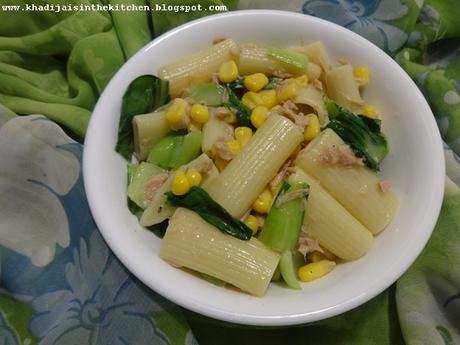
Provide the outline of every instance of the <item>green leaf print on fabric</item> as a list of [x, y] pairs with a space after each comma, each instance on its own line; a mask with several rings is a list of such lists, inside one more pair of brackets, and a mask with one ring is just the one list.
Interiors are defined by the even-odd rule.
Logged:
[[457, 0], [424, 0], [415, 26], [408, 39], [407, 46], [412, 47], [416, 47], [422, 50], [425, 50], [429, 44], [435, 41], [446, 38], [456, 37], [460, 36], [460, 27], [459, 23], [460, 13], [460, 8]]
[[[460, 150], [460, 98], [458, 86], [460, 85], [457, 80], [448, 77], [457, 72], [452, 72], [452, 66], [460, 63], [460, 57], [457, 55], [451, 59], [449, 63], [445, 66], [441, 64], [427, 65], [423, 64], [423, 55], [420, 51], [410, 48], [405, 48], [396, 55], [396, 61], [401, 65], [411, 78], [415, 80], [421, 90], [424, 94], [436, 118], [442, 137], [451, 148], [458, 153]], [[450, 73], [446, 73], [446, 66], [448, 66]]]
[[440, 324], [451, 334], [454, 344], [460, 343], [460, 336], [458, 332], [458, 321], [460, 317], [460, 300], [457, 299], [446, 305], [446, 300], [457, 292], [460, 285], [460, 275], [458, 275], [458, 267], [460, 267], [460, 238], [457, 233], [460, 226], [460, 189], [447, 178], [445, 196], [439, 219], [431, 238], [421, 254], [412, 266], [397, 282], [396, 299], [400, 323], [406, 344], [421, 344], [440, 345], [444, 344], [443, 336], [446, 332], [441, 334], [436, 326]]
[[[20, 342], [18, 344], [25, 344], [32, 345], [36, 344], [37, 339], [29, 333], [29, 324], [33, 314], [33, 309], [28, 303], [19, 301], [19, 300], [4, 294], [0, 294], [0, 344], [15, 344], [14, 342], [10, 343], [6, 342], [5, 340], [8, 334], [9, 339], [14, 339], [12, 330], [14, 330]], [[9, 331], [4, 330], [8, 327]]]
[[[187, 344], [187, 337], [189, 332], [187, 321], [180, 309], [175, 310], [163, 310], [157, 311], [151, 315], [158, 329], [162, 331], [170, 340], [173, 340], [174, 344]], [[182, 327], [178, 327], [179, 324]]]
[[436, 328], [442, 337], [445, 345], [455, 345], [453, 342], [452, 336], [451, 335], [447, 329], [445, 327], [438, 325]]

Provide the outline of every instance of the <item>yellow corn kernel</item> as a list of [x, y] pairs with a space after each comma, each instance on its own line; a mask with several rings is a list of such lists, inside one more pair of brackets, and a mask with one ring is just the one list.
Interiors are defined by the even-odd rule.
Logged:
[[307, 258], [309, 262], [319, 262], [319, 261], [327, 259], [325, 255], [318, 251], [314, 251], [307, 254]]
[[220, 67], [218, 76], [220, 81], [227, 83], [231, 82], [237, 79], [238, 75], [238, 68], [236, 64], [233, 60], [229, 60], [231, 61], [224, 62]]
[[200, 104], [196, 103], [198, 104], [193, 104], [190, 111], [190, 117], [196, 122], [200, 124], [203, 124], [207, 122], [209, 118], [209, 114], [208, 107], [205, 105]]
[[299, 268], [298, 273], [299, 279], [304, 282], [309, 282], [317, 279], [322, 277], [332, 271], [336, 264], [334, 261], [325, 260], [321, 260], [321, 261], [310, 263]]
[[194, 169], [189, 169], [191, 170], [187, 170], [187, 171], [185, 174], [190, 186], [198, 186], [200, 185], [202, 180], [202, 176], [200, 172], [199, 171]]
[[254, 108], [262, 103], [262, 100], [261, 96], [257, 93], [251, 91], [247, 91], [242, 97], [241, 102], [245, 105], [252, 110]]
[[300, 87], [298, 88], [302, 88], [304, 87], [308, 84], [309, 80], [307, 75], [302, 75], [302, 76], [295, 78], [295, 83]]
[[223, 172], [221, 171], [228, 165], [229, 161], [227, 160], [222, 159], [222, 158], [217, 156], [214, 160], [215, 165], [219, 172]]
[[363, 107], [363, 114], [368, 117], [371, 118], [376, 118], [377, 116], [377, 111], [375, 107], [371, 105], [367, 105]]
[[235, 137], [239, 144], [240, 144], [241, 148], [245, 146], [246, 144], [251, 138], [253, 134], [252, 130], [248, 127], [237, 127], [236, 129], [235, 127], [234, 133]]
[[237, 118], [235, 113], [234, 112], [230, 112], [225, 118], [224, 121], [230, 124], [234, 124], [237, 123]]
[[173, 100], [171, 105], [170, 105], [166, 111], [165, 116], [166, 121], [171, 125], [177, 125], [181, 124], [184, 119], [185, 115], [186, 108], [188, 104], [184, 99], [180, 98], [177, 98]]
[[256, 92], [262, 89], [267, 85], [269, 81], [266, 75], [262, 73], [255, 73], [245, 77], [244, 82], [245, 87], [250, 91]]
[[278, 103], [294, 98], [297, 95], [298, 91], [298, 87], [297, 83], [293, 82], [292, 83], [288, 83], [282, 87], [280, 89], [277, 95], [277, 99]]
[[252, 231], [253, 235], [255, 235], [256, 234], [259, 227], [258, 221], [256, 217], [252, 215], [248, 215], [244, 222]]
[[263, 213], [267, 213], [271, 206], [272, 200], [273, 199], [271, 194], [269, 190], [265, 189], [258, 197], [254, 202], [252, 206], [252, 207], [256, 212]]
[[319, 119], [318, 119], [317, 115], [312, 113], [312, 114], [307, 115], [309, 122], [307, 126], [304, 131], [304, 139], [308, 141], [310, 141], [314, 139], [320, 132], [321, 128], [320, 127]]
[[176, 195], [183, 195], [187, 193], [190, 189], [190, 184], [187, 178], [185, 173], [182, 171], [178, 171], [175, 175], [172, 182], [171, 189], [172, 193]]
[[241, 147], [238, 141], [236, 140], [231, 140], [227, 142], [227, 147], [230, 152], [235, 154], [239, 152], [241, 149]]
[[260, 105], [262, 105], [268, 108], [269, 109], [275, 106], [278, 102], [277, 103], [277, 98], [276, 91], [274, 90], [263, 90], [258, 93], [261, 98], [261, 102]]
[[307, 85], [309, 80], [307, 75], [303, 75], [301, 76], [296, 78], [292, 78], [286, 79], [287, 84], [295, 84], [298, 88], [302, 88], [306, 86]]
[[356, 67], [353, 72], [354, 77], [356, 78], [359, 84], [363, 86], [368, 84], [369, 82], [369, 68], [364, 66], [358, 66], [360, 67]]
[[250, 118], [251, 122], [255, 128], [259, 128], [262, 126], [266, 119], [268, 111], [268, 108], [264, 106], [256, 106], [252, 111]]

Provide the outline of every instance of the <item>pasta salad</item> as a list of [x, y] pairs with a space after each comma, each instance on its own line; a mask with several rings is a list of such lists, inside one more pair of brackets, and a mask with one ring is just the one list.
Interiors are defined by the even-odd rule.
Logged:
[[361, 92], [369, 82], [370, 69], [364, 66], [354, 67], [344, 59], [333, 63], [320, 41], [287, 48], [269, 47], [253, 44], [237, 44], [233, 39], [221, 38], [202, 50], [161, 68], [156, 75], [143, 75], [131, 82], [123, 98], [116, 150], [128, 160], [128, 205], [141, 224], [161, 237], [160, 257], [176, 268], [186, 268], [217, 285], [229, 284], [255, 296], [263, 296], [271, 281], [281, 280], [292, 289], [301, 289], [301, 282], [309, 282], [327, 275], [340, 262], [357, 260], [368, 252], [375, 236], [383, 230], [392, 219], [398, 207], [398, 200], [387, 181], [381, 180], [377, 174], [381, 162], [388, 153], [388, 143], [381, 129], [380, 113], [362, 99]]

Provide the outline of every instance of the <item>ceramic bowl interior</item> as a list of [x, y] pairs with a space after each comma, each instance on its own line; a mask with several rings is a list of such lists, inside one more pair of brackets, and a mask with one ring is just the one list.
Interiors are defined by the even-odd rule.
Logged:
[[[241, 324], [267, 326], [300, 324], [330, 317], [347, 311], [367, 301], [388, 287], [401, 276], [419, 254], [430, 236], [440, 209], [444, 184], [444, 164], [440, 136], [430, 108], [416, 86], [402, 69], [386, 54], [367, 40], [339, 26], [310, 16], [280, 11], [253, 10], [232, 12], [204, 18], [179, 27], [154, 40], [128, 61], [113, 78], [104, 91], [92, 115], [86, 138], [84, 154], [84, 178], [87, 196], [95, 220], [103, 236], [112, 250], [131, 272], [152, 289], [181, 306], [214, 318]], [[394, 219], [384, 232], [378, 235], [370, 252], [363, 258], [351, 263], [341, 264], [330, 274], [312, 283], [304, 284], [300, 292], [272, 283], [263, 299], [233, 290], [215, 286], [182, 270], [173, 268], [158, 257], [160, 239], [140, 226], [126, 206], [126, 162], [114, 151], [122, 96], [128, 85], [136, 77], [143, 74], [155, 74], [159, 67], [209, 45], [218, 36], [232, 37], [239, 43], [253, 42], [264, 45], [283, 47], [304, 42], [322, 41], [333, 59], [345, 58], [355, 65], [368, 65], [372, 72], [370, 85], [364, 90], [364, 99], [379, 108], [383, 115], [383, 128], [391, 147], [391, 152], [381, 167], [380, 177], [390, 181], [400, 200], [400, 207]]]

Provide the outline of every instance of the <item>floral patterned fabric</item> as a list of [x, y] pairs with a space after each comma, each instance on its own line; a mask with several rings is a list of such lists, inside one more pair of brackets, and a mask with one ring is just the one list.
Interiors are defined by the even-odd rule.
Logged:
[[71, 139], [54, 123], [39, 115], [16, 117], [6, 122], [0, 129], [0, 204], [1, 284], [3, 292], [0, 296], [0, 340], [0, 344], [112, 344], [116, 345], [135, 344], [194, 344], [194, 339], [178, 307], [165, 300], [138, 282], [119, 262], [110, 251], [97, 230], [90, 213], [84, 193], [81, 172], [82, 146]]
[[399, 0], [375, 1], [344, 1], [342, 6], [337, 6], [337, 2], [331, 1], [314, 0], [305, 2], [302, 8], [303, 13], [332, 21], [357, 33], [370, 40], [383, 49], [390, 52], [396, 51], [406, 42], [408, 35], [404, 29], [388, 23], [406, 17], [409, 13], [409, 6], [403, 3]]
[[[432, 238], [416, 262], [396, 284], [369, 302], [343, 315], [300, 327], [276, 329], [258, 329], [219, 322], [181, 309], [144, 286], [123, 267], [105, 244], [93, 221], [86, 201], [81, 174], [82, 145], [64, 132], [81, 141], [93, 107], [101, 91], [122, 63], [152, 38], [180, 24], [208, 13], [84, 12], [0, 12], [0, 105], [0, 131], [0, 344], [10, 345], [163, 344], [217, 345], [236, 344], [415, 344], [443, 345], [460, 344], [460, 189], [460, 96], [460, 7], [455, 0], [292, 0], [284, 2], [273, 0], [216, 1], [166, 0], [167, 4], [226, 4], [230, 9], [263, 8], [283, 9], [320, 17], [337, 23], [367, 38], [393, 56], [416, 82], [429, 102], [444, 138], [448, 180], [442, 211]], [[145, 0], [69, 0], [66, 4], [110, 3], [145, 4]], [[27, 4], [25, 0], [12, 0], [14, 4]], [[164, 2], [148, 0], [151, 5]], [[42, 114], [19, 117], [15, 115]]]

